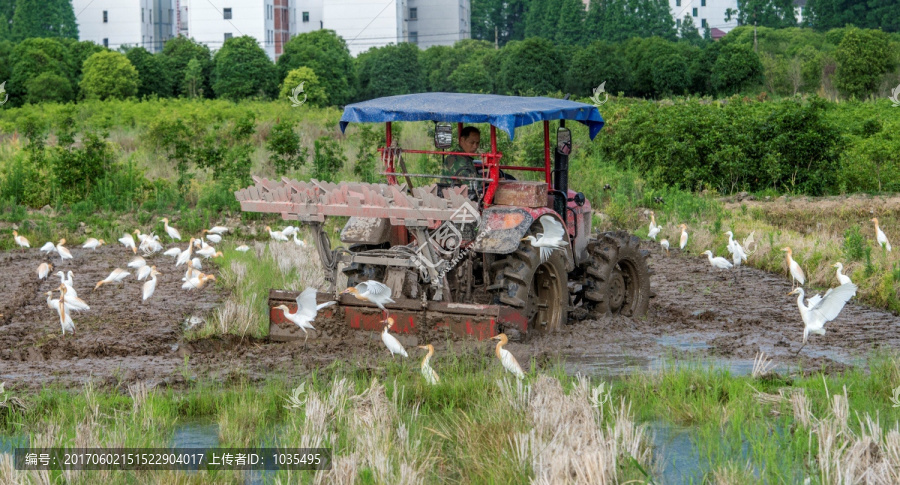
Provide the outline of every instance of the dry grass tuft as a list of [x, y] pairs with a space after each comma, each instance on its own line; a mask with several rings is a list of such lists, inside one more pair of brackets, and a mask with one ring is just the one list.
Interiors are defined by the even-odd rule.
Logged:
[[772, 360], [766, 356], [765, 352], [758, 352], [754, 360], [751, 376], [754, 379], [758, 379], [769, 375], [777, 366], [773, 364]]

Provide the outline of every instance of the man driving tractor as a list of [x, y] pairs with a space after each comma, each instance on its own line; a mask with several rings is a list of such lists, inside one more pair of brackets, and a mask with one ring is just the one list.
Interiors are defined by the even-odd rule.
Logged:
[[[475, 168], [473, 157], [462, 155], [448, 155], [444, 161], [442, 175], [456, 177], [474, 177], [479, 176], [479, 172]], [[452, 151], [457, 152], [474, 153], [478, 150], [480, 143], [480, 131], [475, 126], [467, 126], [461, 130], [457, 146]]]

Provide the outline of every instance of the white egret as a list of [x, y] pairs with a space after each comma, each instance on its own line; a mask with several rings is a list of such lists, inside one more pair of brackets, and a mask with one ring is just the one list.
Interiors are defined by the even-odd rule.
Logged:
[[56, 246], [57, 253], [58, 253], [61, 259], [61, 262], [67, 259], [73, 259], [73, 255], [71, 253], [68, 249], [63, 246], [66, 242], [65, 237], [58, 242]]
[[293, 240], [296, 245], [300, 247], [306, 247], [306, 242], [303, 240], [299, 240], [297, 237], [297, 232], [293, 232]]
[[191, 238], [187, 249], [183, 250], [176, 258], [176, 267], [186, 263], [191, 259], [195, 239]]
[[393, 317], [389, 317], [381, 323], [385, 324], [381, 337], [382, 341], [390, 352], [392, 357], [396, 354], [402, 355], [404, 357], [408, 357], [408, 354], [397, 338], [389, 334], [389, 330], [395, 323]]
[[13, 233], [14, 237], [14, 242], [22, 248], [30, 248], [30, 244], [27, 238], [18, 234], [14, 229]]
[[[205, 236], [208, 240], [213, 242], [214, 243], [219, 243], [223, 240], [221, 235], [209, 233]], [[204, 233], [208, 233], [208, 231], [204, 231]]]
[[40, 249], [41, 252], [47, 253], [56, 252], [56, 246], [54, 243], [50, 242], [46, 242]]
[[144, 239], [141, 243], [139, 248], [142, 250], [145, 255], [150, 255], [160, 251], [164, 248], [159, 241], [159, 236], [151, 234]]
[[710, 263], [713, 267], [721, 269], [729, 269], [733, 267], [733, 264], [726, 259], [722, 257], [714, 257], [713, 253], [709, 249], [701, 253], [707, 255]]
[[680, 248], [682, 251], [686, 247], [688, 240], [688, 233], [686, 229], [687, 226], [685, 224], [681, 224], [679, 227], [683, 230], [682, 231], [680, 238]]
[[202, 262], [200, 258], [196, 257], [192, 258], [191, 263], [193, 268], [198, 270], [202, 270]]
[[529, 240], [532, 246], [539, 249], [540, 253], [541, 262], [546, 262], [551, 256], [553, 251], [557, 249], [561, 249], [569, 244], [564, 239], [566, 235], [562, 223], [551, 215], [547, 214], [538, 218], [541, 224], [544, 232], [537, 234], [537, 238], [530, 235], [520, 240], [524, 241]]
[[161, 274], [161, 273], [157, 271], [155, 266], [150, 266], [150, 279], [143, 284], [142, 301], [145, 301], [151, 297], [155, 291], [157, 284], [157, 276]]
[[306, 289], [296, 298], [297, 308], [295, 312], [291, 313], [286, 305], [279, 305], [274, 308], [281, 309], [285, 317], [299, 327], [306, 335], [304, 342], [304, 346], [308, 339], [308, 334], [307, 329], [316, 330], [310, 323], [316, 319], [318, 311], [329, 306], [336, 304], [336, 300], [317, 305], [316, 300], [316, 289], [311, 287]]
[[728, 251], [732, 254], [732, 259], [734, 267], [737, 268], [743, 263], [741, 262], [746, 262], [747, 256], [743, 248], [733, 237], [732, 231], [726, 231], [725, 234], [729, 235], [729, 239], [727, 247]]
[[237, 251], [242, 252], [246, 252], [250, 250], [249, 246], [245, 245], [241, 245], [234, 249]]
[[423, 346], [419, 346], [417, 347], [428, 351], [421, 364], [421, 372], [427, 382], [432, 385], [435, 385], [439, 383], [439, 376], [431, 367], [429, 362], [434, 353], [434, 348], [432, 344], [430, 344]]
[[272, 231], [270, 227], [266, 225], [266, 231], [268, 231], [270, 235], [271, 238], [278, 241], [288, 241], [288, 237], [281, 231]]
[[876, 240], [878, 244], [889, 252], [892, 250], [891, 246], [885, 234], [881, 229], [877, 218], [872, 218], [871, 221], [875, 223]]
[[143, 267], [147, 264], [145, 259], [144, 258], [140, 256], [135, 256], [127, 265], [127, 267], [135, 269], [138, 269]]
[[508, 342], [508, 338], [504, 332], [491, 338], [493, 340], [499, 340], [494, 351], [506, 370], [513, 374], [519, 379], [524, 379], [524, 372], [513, 355], [507, 350], [503, 348]]
[[222, 256], [224, 255], [221, 251], [217, 251], [213, 246], [207, 246], [203, 248], [196, 251], [197, 254], [204, 257], [206, 259]]
[[164, 222], [164, 226], [165, 230], [169, 237], [175, 240], [181, 240], [181, 237], [179, 231], [173, 227], [169, 226], [169, 222], [168, 218], [164, 218], [160, 221]]
[[289, 237], [290, 236], [295, 233], [300, 229], [296, 226], [288, 226], [281, 230], [282, 234]]
[[94, 291], [104, 284], [114, 282], [119, 282], [125, 279], [130, 273], [123, 269], [119, 268], [115, 268], [105, 279], [98, 282], [95, 286]]
[[806, 345], [809, 334], [825, 335], [824, 327], [826, 323], [835, 319], [840, 313], [848, 301], [856, 294], [857, 286], [851, 283], [847, 283], [835, 288], [828, 290], [824, 297], [815, 296], [809, 299], [808, 306], [803, 304], [804, 296], [804, 291], [802, 287], [798, 287], [787, 295], [798, 294], [797, 303], [805, 327], [803, 334], [803, 344], [798, 352]]
[[792, 254], [792, 250], [790, 247], [786, 247], [781, 249], [786, 253], [786, 260], [792, 280], [792, 289], [794, 288], [793, 281], [796, 280], [802, 286], [805, 282], [805, 275], [802, 269], [798, 263], [793, 259]]
[[132, 233], [136, 235], [137, 237], [137, 241], [141, 243], [145, 241], [148, 236], [149, 235], [143, 234], [141, 233], [140, 229], [135, 229]]
[[199, 274], [203, 274], [201, 272], [194, 269], [192, 261], [188, 261], [187, 265], [187, 269], [184, 276], [183, 275], [182, 281], [188, 281], [192, 279], [195, 272]]
[[396, 303], [391, 297], [392, 291], [390, 287], [380, 282], [372, 280], [368, 280], [355, 286], [346, 289], [340, 294], [351, 294], [358, 299], [364, 301], [368, 301], [376, 304], [385, 314], [389, 315], [388, 310], [383, 306], [387, 303]]
[[40, 264], [37, 269], [37, 272], [40, 280], [46, 279], [52, 269], [52, 263], [45, 263]]
[[65, 301], [66, 293], [66, 289], [65, 285], [61, 285], [59, 289], [61, 293], [58, 303], [57, 309], [59, 316], [63, 335], [65, 335], [66, 330], [70, 330], [74, 336], [75, 331], [74, 323], [70, 315], [66, 310], [66, 305]]
[[152, 267], [148, 265], [143, 265], [145, 266], [140, 267], [137, 272], [136, 277], [139, 281], [143, 280], [149, 276], [152, 270]]
[[209, 233], [222, 235], [220, 234], [222, 234], [229, 231], [229, 228], [224, 226], [215, 226], [208, 230]]
[[836, 271], [838, 282], [839, 280], [840, 285], [849, 284], [847, 283], [852, 283], [851, 279], [849, 276], [842, 274], [843, 266], [841, 262], [837, 262], [832, 266], [838, 269]]
[[163, 255], [172, 257], [176, 258], [181, 254], [182, 250], [179, 248], [175, 247], [168, 250], [163, 253]]
[[77, 297], [77, 292], [73, 286], [73, 272], [71, 271], [68, 272], [68, 279], [62, 271], [58, 271], [56, 274], [60, 279], [61, 283], [67, 287], [67, 291], [70, 297]]
[[215, 281], [216, 277], [213, 275], [209, 275], [197, 272], [198, 274], [194, 276], [182, 285], [182, 289], [188, 290], [197, 289], [202, 289], [208, 281]]
[[669, 241], [666, 239], [664, 239], [660, 241], [660, 243], [661, 247], [665, 250], [667, 255], [669, 254], [669, 246], [670, 248]]
[[136, 255], [137, 249], [135, 242], [134, 237], [130, 234], [126, 234], [117, 240], [127, 248], [130, 248]]
[[82, 248], [89, 249], [94, 249], [106, 243], [103, 239], [88, 238], [82, 246]]
[[[90, 310], [89, 305], [81, 299], [70, 294], [71, 287], [62, 283], [60, 287], [66, 289], [66, 295], [65, 302], [67, 309], [74, 311], [79, 311]], [[56, 309], [59, 300], [51, 300], [52, 292], [47, 292], [48, 297], [47, 302], [49, 309]]]
[[651, 239], [656, 240], [656, 236], [658, 235], [661, 230], [661, 227], [657, 225], [655, 219], [655, 215], [653, 211], [650, 211], [651, 220], [648, 232], [648, 237]]

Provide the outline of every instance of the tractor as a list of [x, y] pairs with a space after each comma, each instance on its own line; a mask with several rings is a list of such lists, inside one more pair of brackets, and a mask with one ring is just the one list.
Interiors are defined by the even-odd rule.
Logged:
[[[647, 250], [642, 250], [637, 236], [621, 231], [592, 234], [592, 205], [583, 193], [569, 189], [569, 159], [573, 149], [568, 119], [586, 126], [592, 141], [605, 123], [595, 106], [564, 99], [452, 93], [424, 93], [379, 98], [346, 106], [339, 125], [343, 132], [350, 123], [385, 123], [385, 146], [378, 149], [384, 183], [369, 183], [254, 179], [255, 185], [235, 192], [243, 211], [281, 214], [283, 219], [308, 224], [330, 289], [317, 295], [318, 301], [338, 300], [338, 304], [320, 312], [316, 326], [343, 325], [355, 329], [381, 331], [384, 314], [374, 305], [340, 291], [370, 279], [390, 286], [394, 303], [387, 306], [397, 333], [442, 331], [483, 340], [504, 332], [513, 341], [553, 331], [571, 320], [614, 314], [639, 318], [646, 314], [651, 296]], [[504, 165], [497, 147], [497, 129], [503, 130], [513, 141], [517, 127], [543, 122], [544, 161], [533, 166]], [[409, 173], [404, 155], [470, 156], [478, 172], [472, 176]], [[434, 122], [434, 150], [402, 149], [392, 134], [392, 122], [423, 121]], [[465, 124], [488, 124], [490, 149], [481, 154], [447, 151], [453, 144], [454, 123], [458, 137]], [[564, 245], [545, 256], [525, 237], [542, 233], [546, 215], [564, 226]], [[270, 339], [283, 340], [304, 337], [297, 327], [285, 320], [280, 310], [270, 311]], [[323, 225], [327, 216], [349, 217], [340, 234], [341, 247], [333, 249]], [[269, 307], [286, 304], [293, 309], [297, 293], [272, 288]], [[551, 120], [559, 120], [555, 147], [550, 143]], [[515, 180], [516, 172], [539, 172], [532, 180]]]

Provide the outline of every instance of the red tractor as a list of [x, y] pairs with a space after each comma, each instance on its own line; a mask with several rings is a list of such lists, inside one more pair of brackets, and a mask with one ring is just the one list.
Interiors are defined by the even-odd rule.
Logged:
[[[255, 185], [235, 193], [244, 211], [280, 213], [285, 220], [308, 222], [315, 236], [315, 244], [332, 291], [318, 294], [319, 302], [337, 299], [339, 304], [322, 311], [316, 322], [317, 329], [331, 321], [357, 329], [382, 330], [382, 313], [376, 306], [339, 291], [372, 279], [390, 286], [394, 303], [386, 307], [395, 321], [394, 331], [412, 333], [445, 328], [456, 334], [485, 339], [504, 332], [513, 340], [556, 329], [572, 318], [579, 319], [589, 315], [620, 314], [635, 317], [645, 316], [651, 294], [646, 250], [641, 250], [639, 238], [622, 231], [591, 235], [592, 209], [584, 194], [568, 189], [568, 162], [573, 143], [566, 119], [586, 125], [592, 140], [605, 123], [593, 105], [551, 98], [447, 93], [426, 93], [379, 98], [346, 106], [340, 124], [343, 131], [349, 123], [384, 122], [387, 146], [380, 148], [386, 184], [258, 179]], [[516, 127], [544, 122], [544, 166], [503, 166], [497, 146], [497, 127], [513, 138]], [[404, 154], [458, 155], [475, 158], [476, 177], [408, 173]], [[401, 149], [392, 137], [391, 123], [398, 121], [434, 121], [435, 150]], [[455, 122], [458, 135], [465, 124], [486, 123], [490, 125], [490, 151], [486, 153], [449, 152]], [[545, 224], [565, 227], [561, 245], [544, 257], [526, 236], [540, 236]], [[277, 340], [304, 336], [277, 310], [270, 312], [270, 337]], [[339, 238], [347, 247], [332, 248], [322, 226], [326, 216], [349, 216]], [[292, 303], [297, 294], [272, 289], [269, 307]], [[518, 171], [543, 172], [543, 181], [518, 181], [509, 175]], [[550, 142], [550, 120], [560, 120], [554, 148]], [[428, 179], [440, 181], [429, 185], [414, 184]]]

